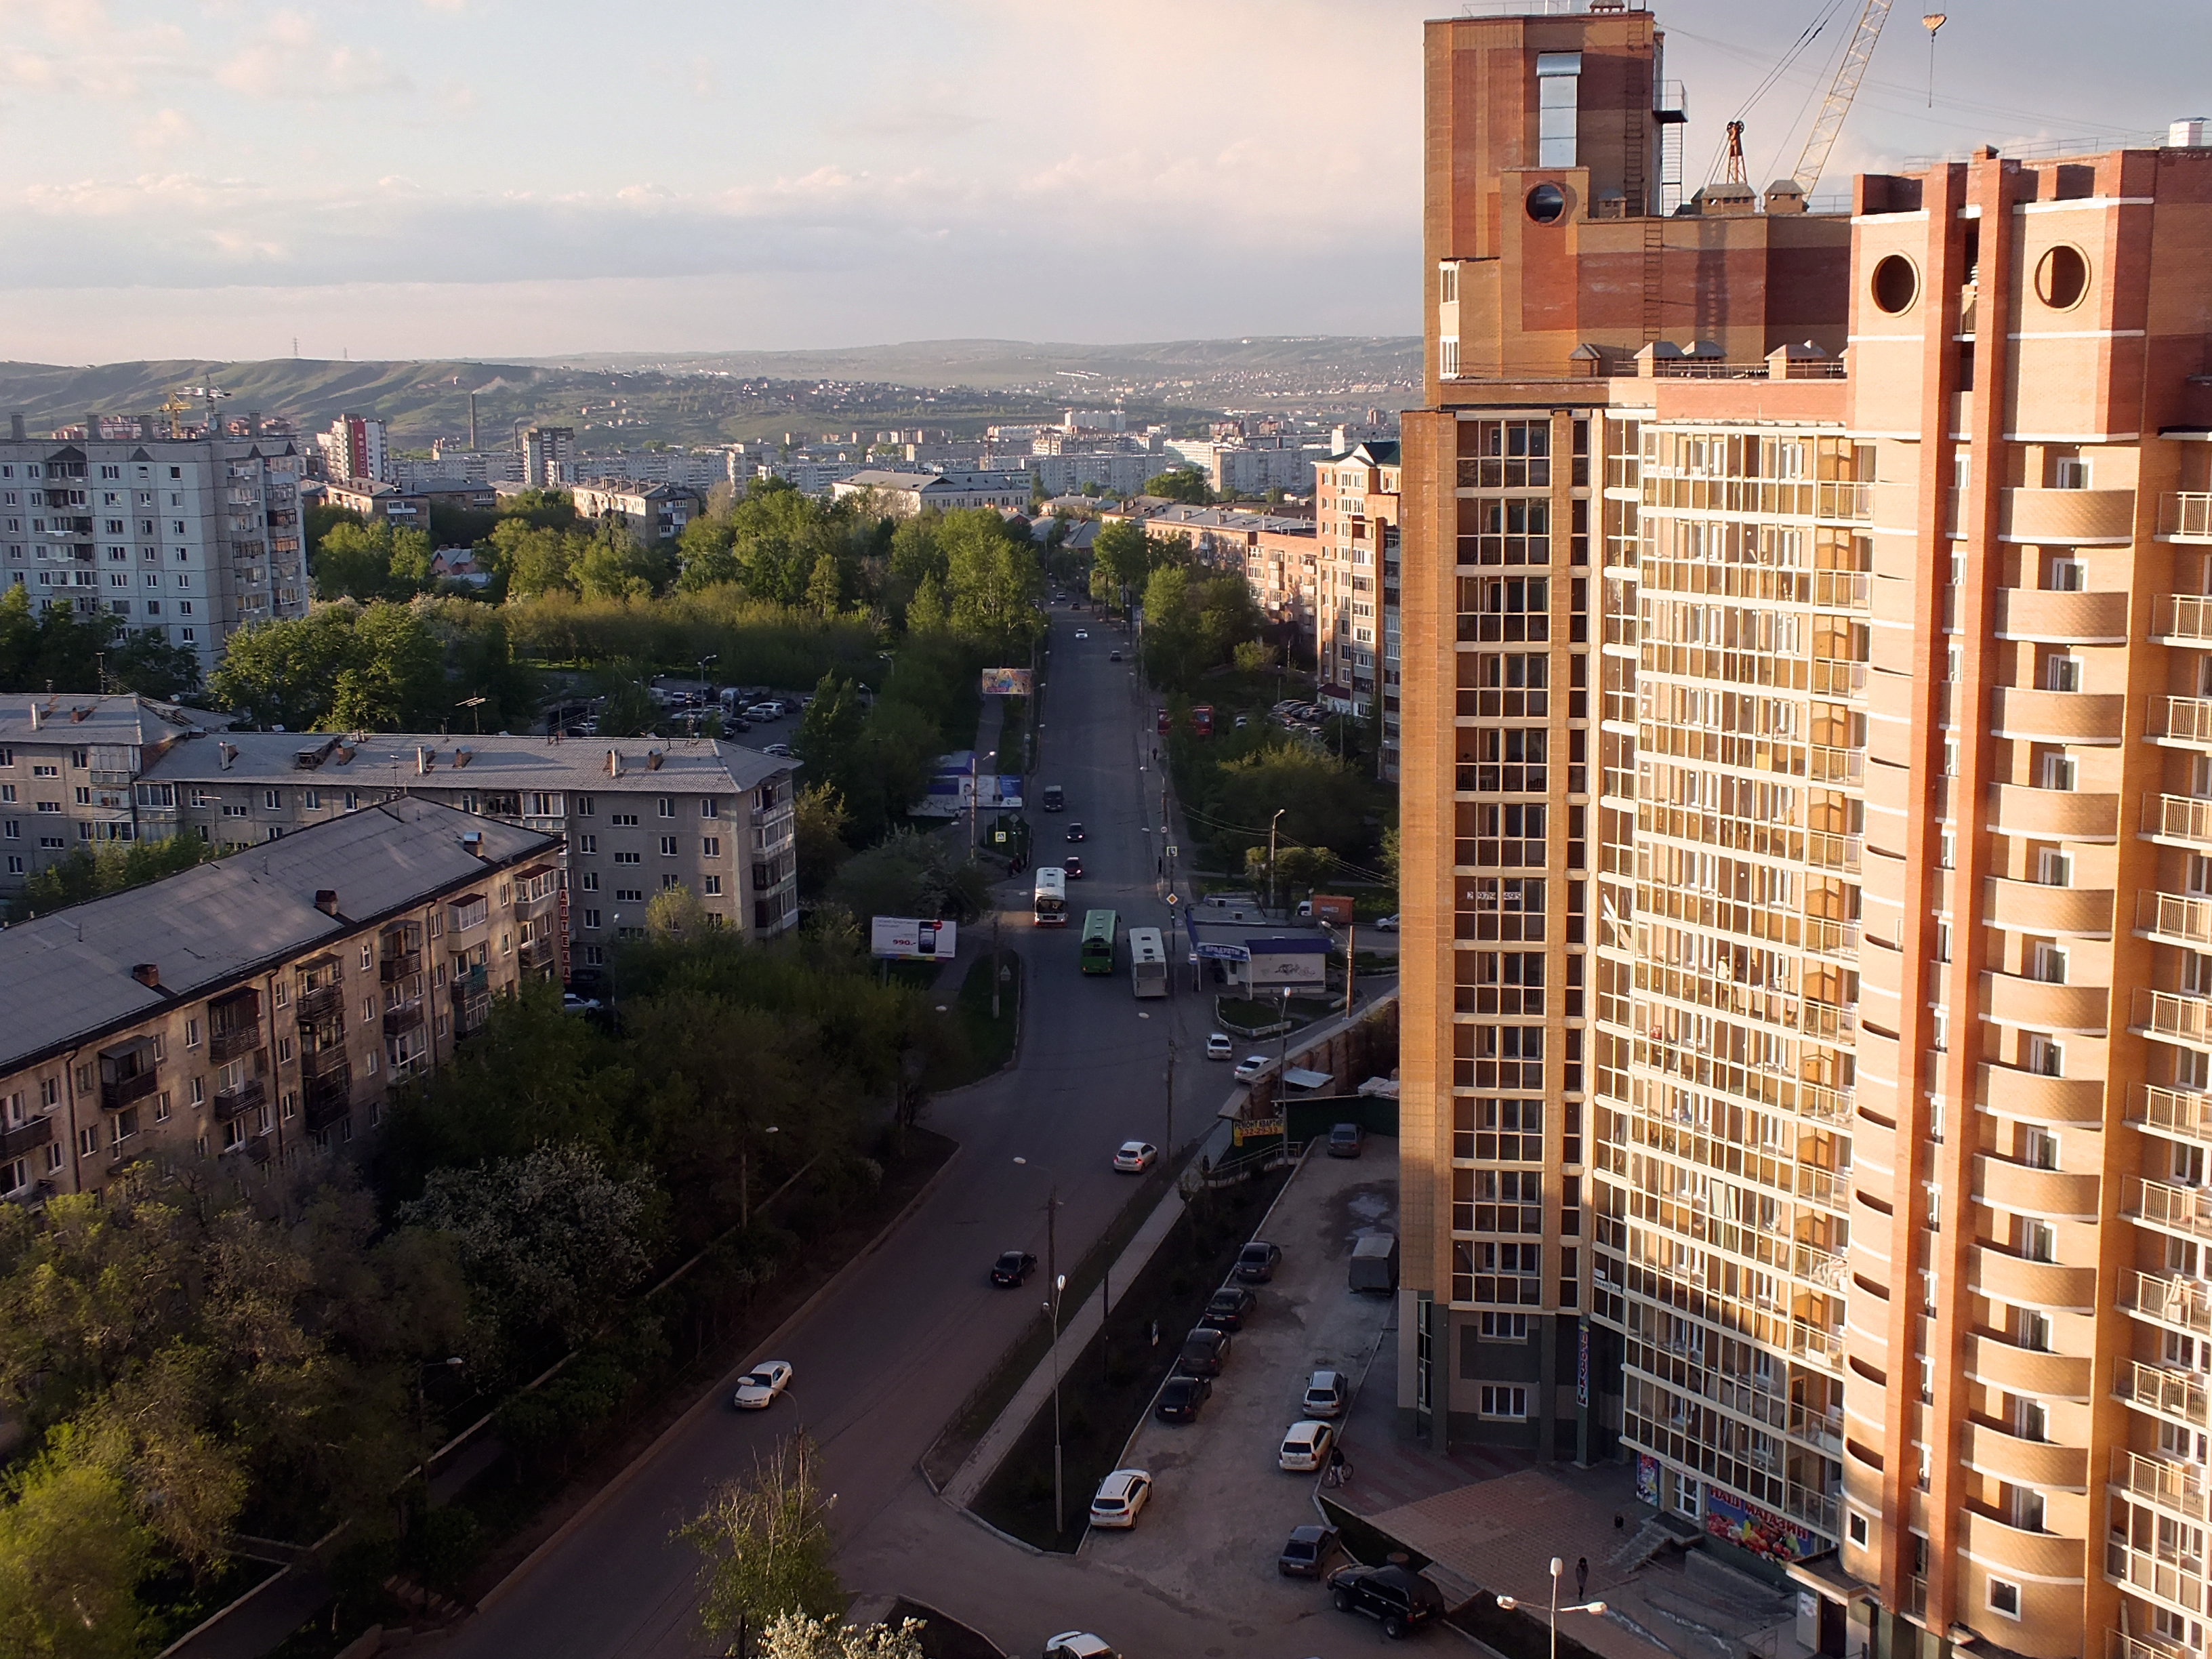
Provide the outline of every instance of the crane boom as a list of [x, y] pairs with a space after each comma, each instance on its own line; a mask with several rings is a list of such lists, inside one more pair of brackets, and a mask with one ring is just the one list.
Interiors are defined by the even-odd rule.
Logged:
[[1808, 135], [1794, 175], [1799, 188], [1809, 197], [1825, 169], [1831, 151], [1853, 101], [1889, 12], [1893, 0], [1866, 0], [1855, 33], [1844, 53], [1831, 88]]

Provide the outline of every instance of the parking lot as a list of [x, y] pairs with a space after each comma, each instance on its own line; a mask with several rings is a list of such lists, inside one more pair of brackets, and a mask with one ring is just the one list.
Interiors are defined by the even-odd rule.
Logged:
[[[1291, 1528], [1318, 1520], [1311, 1498], [1317, 1476], [1282, 1473], [1276, 1460], [1285, 1429], [1304, 1415], [1299, 1406], [1309, 1375], [1316, 1369], [1342, 1370], [1356, 1382], [1378, 1340], [1391, 1300], [1348, 1290], [1347, 1266], [1354, 1238], [1366, 1231], [1396, 1229], [1397, 1143], [1370, 1137], [1360, 1159], [1329, 1159], [1317, 1147], [1279, 1200], [1261, 1236], [1283, 1249], [1283, 1260], [1235, 1340], [1224, 1369], [1194, 1424], [1168, 1424], [1147, 1416], [1124, 1461], [1154, 1475], [1155, 1492], [1133, 1530], [1090, 1532], [1081, 1553], [1101, 1567], [1124, 1570], [1176, 1601], [1214, 1609], [1223, 1620], [1278, 1623], [1306, 1612], [1345, 1625], [1347, 1636], [1376, 1627], [1331, 1612], [1323, 1586], [1279, 1575], [1276, 1559]], [[1356, 1465], [1361, 1451], [1355, 1439], [1345, 1453]]]

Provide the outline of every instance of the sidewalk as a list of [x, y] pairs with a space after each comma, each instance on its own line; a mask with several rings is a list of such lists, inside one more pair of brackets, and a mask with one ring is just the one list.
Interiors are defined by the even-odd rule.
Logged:
[[942, 1492], [943, 1498], [957, 1507], [967, 1508], [1053, 1392], [1055, 1377], [1073, 1364], [1104, 1323], [1106, 1291], [1116, 1286], [1127, 1291], [1182, 1214], [1185, 1206], [1179, 1189], [1170, 1188], [1115, 1261], [1106, 1280], [1062, 1326], [1058, 1341], [990, 1426]]

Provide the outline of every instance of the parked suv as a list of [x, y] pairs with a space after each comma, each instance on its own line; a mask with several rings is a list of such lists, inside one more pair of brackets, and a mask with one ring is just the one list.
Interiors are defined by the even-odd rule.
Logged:
[[1337, 1610], [1361, 1613], [1381, 1621], [1386, 1635], [1399, 1638], [1421, 1625], [1442, 1617], [1445, 1609], [1441, 1594], [1431, 1582], [1398, 1565], [1368, 1566], [1352, 1565], [1338, 1569], [1328, 1577]]

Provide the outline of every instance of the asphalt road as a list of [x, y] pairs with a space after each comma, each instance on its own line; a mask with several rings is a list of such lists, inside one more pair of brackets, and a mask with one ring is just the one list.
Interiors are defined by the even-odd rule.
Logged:
[[[767, 1413], [739, 1414], [717, 1406], [690, 1419], [527, 1576], [456, 1631], [449, 1651], [469, 1659], [587, 1659], [708, 1653], [696, 1631], [696, 1555], [670, 1537], [719, 1482], [745, 1472], [778, 1435], [803, 1425], [823, 1446], [849, 1590], [909, 1594], [979, 1624], [1007, 1647], [1036, 1645], [1054, 1630], [1096, 1625], [1088, 1607], [1111, 1587], [1087, 1585], [1076, 1563], [1036, 1562], [932, 1499], [915, 1469], [921, 1452], [1025, 1321], [1040, 1316], [1037, 1295], [993, 1290], [987, 1270], [998, 1251], [1021, 1247], [1047, 1256], [1047, 1194], [1058, 1188], [1057, 1254], [1071, 1264], [1102, 1231], [1130, 1191], [1109, 1159], [1121, 1139], [1164, 1138], [1166, 1038], [1178, 1033], [1177, 1140], [1209, 1132], [1230, 1085], [1226, 1068], [1200, 1058], [1211, 1002], [1183, 988], [1171, 1000], [1134, 1001], [1126, 963], [1113, 979], [1082, 977], [1076, 966], [1081, 909], [1111, 905], [1128, 925], [1158, 925], [1167, 914], [1155, 887], [1160, 775], [1150, 763], [1152, 737], [1127, 665], [1108, 662], [1121, 635], [1055, 608], [1038, 781], [1063, 784], [1070, 807], [1064, 818], [1037, 814], [1036, 862], [1050, 862], [1066, 821], [1083, 822], [1087, 879], [1070, 884], [1073, 925], [1048, 932], [1030, 925], [1028, 877], [1002, 887], [1001, 939], [1024, 955], [1030, 990], [1019, 1065], [1012, 1072], [936, 1102], [929, 1122], [962, 1144], [934, 1190], [895, 1234], [815, 1307], [775, 1354], [796, 1368], [790, 1395]], [[1174, 1640], [1206, 1633], [1204, 1620], [1152, 1601], [1143, 1621]], [[951, 1606], [966, 1581], [1006, 1613]], [[1218, 1650], [1212, 1634], [1187, 1650]], [[981, 948], [988, 922], [968, 933]]]

